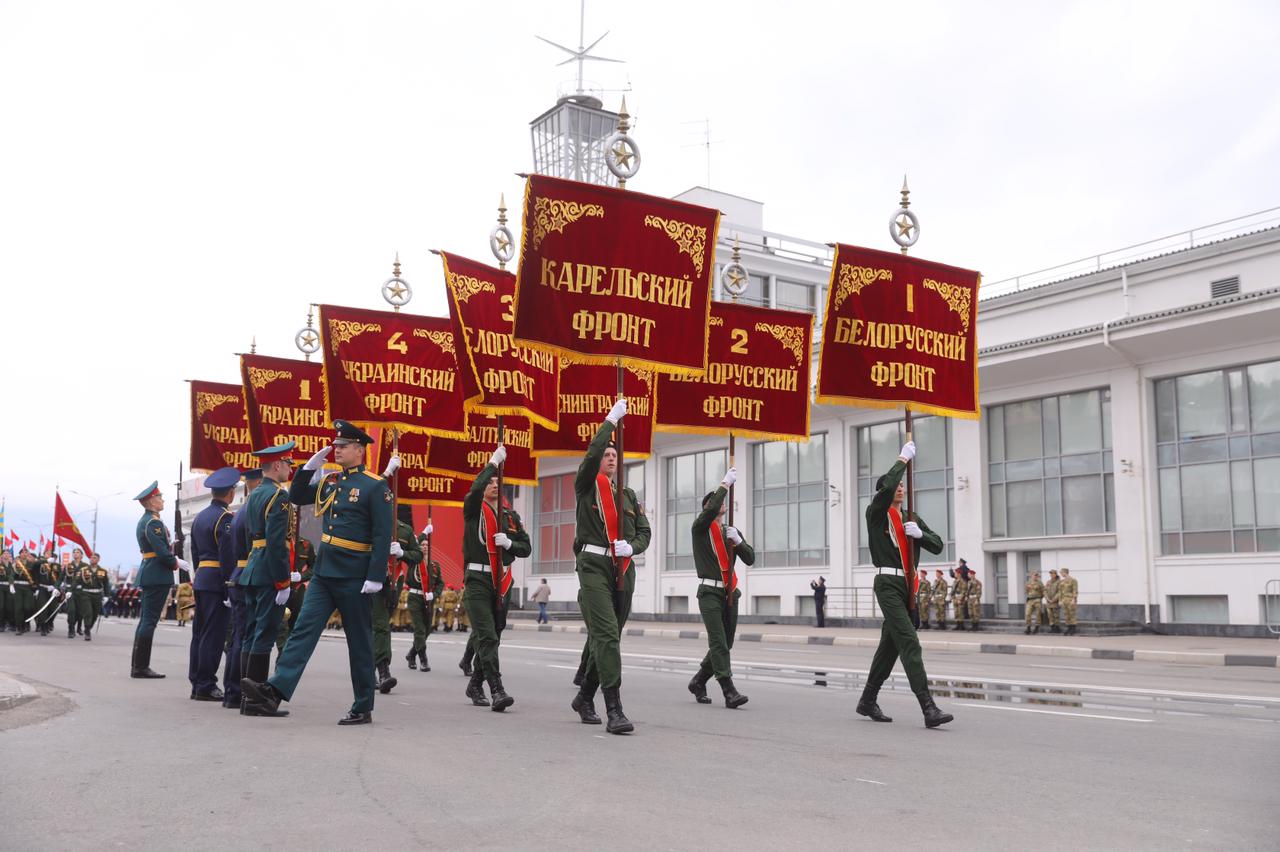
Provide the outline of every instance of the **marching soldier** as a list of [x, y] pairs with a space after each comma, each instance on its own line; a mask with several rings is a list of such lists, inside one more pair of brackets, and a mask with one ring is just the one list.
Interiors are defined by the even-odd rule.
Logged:
[[72, 550], [72, 561], [66, 566], [63, 579], [65, 591], [70, 592], [70, 597], [65, 606], [67, 619], [68, 633], [68, 638], [72, 639], [82, 631], [82, 613], [84, 600], [75, 590], [80, 573], [89, 566], [84, 559], [83, 551], [79, 546]]
[[[706, 692], [707, 683], [713, 673], [721, 687], [727, 709], [736, 709], [746, 704], [749, 699], [737, 691], [732, 680], [730, 653], [734, 643], [741, 595], [734, 563], [737, 558], [749, 566], [754, 564], [755, 552], [734, 526], [722, 527], [721, 521], [727, 511], [726, 498], [737, 477], [736, 468], [729, 468], [719, 488], [704, 497], [703, 510], [692, 523], [692, 550], [699, 582], [697, 593], [700, 614], [707, 629], [709, 649], [688, 687], [698, 703], [712, 703]], [[594, 683], [586, 680], [579, 698], [591, 687], [590, 693], [594, 693]], [[593, 673], [587, 673], [586, 678], [594, 677]]]
[[[421, 562], [407, 571], [408, 608], [414, 636], [412, 645], [406, 657], [410, 670], [417, 669], [425, 673], [431, 671], [426, 654], [425, 645], [433, 626], [436, 594], [444, 588], [439, 563], [433, 560], [428, 564]], [[433, 527], [429, 523], [419, 538], [419, 548], [432, 535]]]
[[917, 594], [917, 609], [920, 614], [921, 620], [921, 624], [920, 629], [930, 629], [929, 617], [931, 605], [932, 591], [932, 586], [927, 576], [927, 572], [922, 571], [920, 575], [919, 586], [919, 590]]
[[965, 569], [957, 567], [951, 595], [956, 624], [954, 630], [964, 630], [967, 597], [968, 584]]
[[36, 574], [33, 569], [33, 559], [31, 553], [24, 547], [12, 567], [13, 587], [11, 605], [11, 613], [16, 632], [20, 635], [30, 631], [28, 620], [35, 611]]
[[[373, 597], [372, 612], [374, 667], [376, 674], [376, 687], [380, 693], [386, 695], [397, 685], [398, 680], [392, 676], [389, 669], [391, 658], [391, 614], [398, 603], [399, 593], [405, 582], [397, 570], [393, 576], [392, 563], [389, 562], [385, 573], [383, 591]], [[398, 519], [396, 525], [396, 538], [389, 544], [389, 553], [393, 558], [407, 562], [411, 569], [422, 561], [422, 555], [410, 524]], [[383, 474], [384, 478], [389, 477], [399, 465], [389, 464]], [[406, 504], [402, 509], [411, 516], [411, 508]]]
[[1062, 567], [1061, 572], [1062, 577], [1059, 586], [1059, 597], [1061, 601], [1066, 628], [1065, 635], [1077, 635], [1077, 627], [1078, 581], [1070, 575], [1069, 569]]
[[[269, 671], [272, 647], [277, 637], [292, 582], [297, 582], [301, 576], [290, 570], [288, 545], [290, 520], [288, 482], [292, 472], [291, 454], [297, 442], [290, 441], [283, 444], [258, 450], [253, 453], [260, 461], [265, 482], [252, 493], [241, 511], [246, 514], [245, 533], [249, 543], [249, 556], [238, 582], [244, 593], [246, 620], [244, 640], [247, 668], [242, 678], [242, 693], [248, 692], [243, 685], [245, 681], [265, 682]], [[243, 714], [249, 716], [280, 716], [288, 713], [253, 701], [246, 701]]]
[[463, 604], [473, 631], [468, 643], [474, 642], [476, 659], [473, 672], [465, 693], [478, 707], [484, 704], [483, 684], [488, 682], [491, 711], [500, 712], [514, 704], [514, 698], [505, 692], [501, 676], [499, 655], [500, 633], [505, 627], [512, 583], [510, 565], [518, 558], [529, 557], [532, 544], [517, 512], [501, 506], [502, 497], [498, 485], [497, 473], [506, 456], [505, 447], [499, 443], [485, 468], [477, 475], [464, 501], [463, 510], [464, 527], [463, 554], [465, 564]]
[[937, 630], [945, 630], [947, 601], [948, 597], [948, 585], [941, 569], [936, 569], [934, 581], [932, 587], [932, 602]]
[[194, 518], [191, 529], [192, 555], [196, 567], [193, 582], [195, 603], [194, 622], [189, 657], [189, 680], [192, 686], [191, 699], [222, 702], [225, 698], [224, 692], [218, 688], [218, 669], [223, 653], [231, 607], [228, 595], [228, 583], [235, 568], [235, 545], [232, 532], [234, 516], [228, 507], [241, 477], [236, 467], [224, 467], [205, 478], [203, 485], [212, 492], [212, 501]]
[[0, 632], [5, 632], [9, 625], [13, 624], [16, 633], [16, 623], [13, 623], [13, 596], [12, 592], [14, 576], [13, 559], [9, 549], [0, 549]]
[[1059, 624], [1061, 617], [1059, 609], [1060, 597], [1059, 593], [1060, 581], [1056, 568], [1049, 571], [1050, 579], [1045, 585], [1045, 595], [1042, 607], [1046, 610], [1051, 633], [1062, 633], [1062, 629]]
[[[375, 693], [371, 617], [372, 596], [381, 591], [386, 573], [392, 534], [392, 493], [383, 477], [365, 470], [365, 452], [372, 439], [363, 431], [345, 420], [334, 420], [336, 436], [332, 444], [316, 453], [293, 480], [289, 499], [298, 506], [314, 505], [323, 529], [316, 565], [297, 625], [277, 663], [275, 674], [267, 681], [245, 678], [241, 686], [248, 699], [260, 703], [265, 710], [275, 713], [280, 702], [291, 699], [332, 610], [341, 612], [355, 702], [339, 725], [371, 724]], [[327, 477], [323, 472], [324, 462], [331, 451], [342, 471]]]
[[1039, 619], [1044, 591], [1043, 583], [1038, 572], [1030, 572], [1025, 586], [1026, 600], [1026, 626], [1024, 633], [1029, 635], [1034, 633], [1038, 633], [1040, 628]]
[[971, 631], [975, 632], [979, 631], [980, 627], [982, 584], [977, 575], [972, 569], [967, 569], [968, 578], [967, 585], [967, 607]]
[[104, 602], [111, 592], [111, 585], [107, 570], [99, 565], [99, 555], [95, 553], [88, 564], [80, 571], [76, 578], [74, 597], [79, 599], [77, 605], [80, 609], [80, 616], [83, 627], [84, 641], [92, 641], [92, 630], [103, 610]]
[[447, 585], [441, 596], [441, 606], [437, 616], [437, 626], [442, 628], [445, 632], [452, 632], [454, 614], [458, 601], [458, 596], [452, 585]]
[[617, 506], [614, 479], [624, 474], [618, 468], [618, 453], [610, 444], [616, 427], [628, 409], [625, 397], [617, 399], [589, 445], [575, 477], [576, 513], [575, 546], [579, 590], [578, 601], [588, 630], [585, 676], [600, 684], [607, 711], [606, 730], [613, 735], [633, 732], [634, 726], [626, 717], [620, 701], [621, 668], [620, 635], [629, 613], [636, 580], [630, 559], [647, 549], [652, 531], [633, 490], [623, 489], [623, 506]]
[[240, 510], [234, 514], [231, 533], [235, 562], [227, 584], [227, 592], [230, 605], [230, 629], [226, 647], [226, 660], [224, 666], [223, 689], [224, 695], [223, 708], [245, 710], [240, 684], [243, 674], [247, 669], [247, 652], [244, 647], [245, 614], [245, 595], [239, 584], [239, 579], [248, 562], [249, 544], [245, 534], [245, 523], [248, 515], [244, 510], [250, 495], [262, 482], [262, 468], [254, 468], [244, 473], [243, 499]]
[[931, 696], [915, 626], [919, 624], [920, 615], [914, 608], [914, 593], [907, 570], [917, 565], [921, 546], [936, 554], [943, 550], [943, 541], [917, 516], [912, 520], [904, 520], [901, 508], [906, 489], [901, 479], [916, 451], [914, 441], [906, 441], [894, 466], [876, 482], [876, 491], [865, 513], [870, 552], [878, 571], [874, 584], [874, 592], [883, 615], [882, 634], [868, 674], [866, 686], [855, 711], [878, 722], [892, 722], [891, 718], [883, 714], [876, 701], [880, 687], [892, 672], [894, 664], [900, 657], [911, 687], [921, 705], [926, 727], [931, 728], [953, 721], [953, 716], [938, 710]]
[[131, 678], [154, 679], [165, 677], [150, 668], [153, 637], [166, 601], [180, 571], [190, 571], [189, 563], [175, 556], [171, 548], [169, 531], [159, 515], [164, 509], [164, 498], [158, 487], [158, 483], [154, 481], [134, 498], [142, 505], [144, 512], [136, 527], [136, 537], [142, 559], [137, 575], [137, 585], [140, 589], [141, 607], [139, 622], [135, 632], [131, 670]]
[[58, 600], [66, 593], [60, 588], [61, 574], [51, 552], [37, 559], [34, 567], [38, 584], [36, 594], [36, 625], [41, 636], [48, 636], [52, 629], [54, 616], [59, 605]]

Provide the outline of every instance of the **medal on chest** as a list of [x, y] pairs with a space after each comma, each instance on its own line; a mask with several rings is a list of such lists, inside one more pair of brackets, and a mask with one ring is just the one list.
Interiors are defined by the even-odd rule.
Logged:
[[347, 498], [349, 502], [354, 503], [358, 502], [359, 498], [359, 488], [351, 488], [348, 492], [348, 496]]

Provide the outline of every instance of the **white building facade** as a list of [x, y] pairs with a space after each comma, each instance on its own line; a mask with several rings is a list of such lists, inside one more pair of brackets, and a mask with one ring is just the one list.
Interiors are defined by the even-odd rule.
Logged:
[[[1280, 613], [1265, 606], [1266, 582], [1280, 577], [1280, 227], [1235, 236], [1117, 265], [1030, 287], [1016, 281], [983, 288], [978, 323], [981, 421], [917, 418], [916, 508], [948, 545], [926, 565], [948, 569], [962, 556], [984, 581], [984, 611], [990, 616], [1022, 616], [1025, 572], [1067, 567], [1080, 584], [1080, 619], [1145, 623], [1165, 631], [1264, 635]], [[831, 589], [829, 616], [875, 616], [863, 515], [874, 481], [894, 461], [903, 436], [894, 412], [814, 405], [809, 444], [738, 441], [735, 514], [758, 555], [755, 567], [739, 566], [745, 615], [783, 619], [812, 615], [811, 581], [822, 575]], [[649, 549], [637, 562], [636, 613], [697, 613], [690, 526], [701, 496], [716, 486], [729, 460], [725, 440], [659, 432], [650, 459], [628, 465], [628, 480], [645, 505], [654, 533]], [[815, 313], [820, 325], [832, 253], [824, 244], [765, 232], [760, 203], [696, 188], [679, 198], [724, 210], [716, 261], [727, 264], [736, 234], [752, 281], [743, 301]], [[534, 554], [520, 568], [526, 589], [546, 577], [560, 605], [575, 607], [577, 584], [573, 568], [573, 459], [542, 459], [539, 488], [521, 488], [516, 505], [534, 537]]]

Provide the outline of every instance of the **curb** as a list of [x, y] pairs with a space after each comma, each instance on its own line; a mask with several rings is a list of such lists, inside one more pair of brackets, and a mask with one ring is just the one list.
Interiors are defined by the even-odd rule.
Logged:
[[[1280, 656], [1131, 649], [1092, 648], [1087, 646], [1049, 645], [921, 639], [921, 645], [924, 650], [974, 653], [1168, 663], [1205, 666], [1246, 666], [1270, 668], [1280, 668]], [[736, 642], [755, 642], [873, 648], [878, 645], [879, 639], [875, 637], [788, 634], [745, 632], [737, 634]], [[626, 627], [623, 635], [648, 638], [689, 639], [706, 640], [706, 631], [658, 628]], [[586, 634], [585, 626], [522, 624], [515, 622], [508, 624], [508, 629], [527, 631]]]
[[8, 710], [35, 699], [39, 696], [33, 687], [6, 675], [0, 674], [0, 711]]

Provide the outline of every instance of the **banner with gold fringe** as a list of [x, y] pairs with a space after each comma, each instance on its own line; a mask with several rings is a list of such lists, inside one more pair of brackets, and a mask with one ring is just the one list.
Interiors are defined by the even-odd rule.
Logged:
[[527, 178], [514, 310], [514, 338], [529, 347], [568, 356], [580, 363], [612, 363], [619, 359], [660, 372], [702, 373], [706, 365], [707, 323], [710, 307], [719, 211], [681, 202], [609, 187], [534, 175]]
[[833, 262], [824, 318], [817, 393], [817, 402], [880, 408], [905, 408], [915, 412], [970, 419], [979, 418], [976, 321], [980, 273], [895, 253], [838, 244]]
[[324, 411], [325, 381], [323, 365], [319, 363], [252, 354], [240, 355], [242, 383], [250, 440], [255, 450], [292, 440], [298, 442], [291, 457], [297, 461], [305, 461], [322, 448], [329, 445], [334, 434], [331, 421]]
[[[468, 440], [464, 441], [449, 438], [433, 437], [428, 456], [427, 471], [474, 478], [486, 465], [498, 442], [498, 417], [473, 413], [468, 416]], [[507, 451], [503, 472], [505, 482], [513, 484], [537, 485], [537, 460], [531, 454], [533, 428], [528, 418], [505, 415], [503, 419], [503, 442]]]
[[[617, 372], [614, 366], [575, 363], [568, 359], [562, 359], [561, 388], [558, 407], [560, 427], [556, 432], [534, 425], [532, 455], [537, 456], [581, 456], [617, 398]], [[651, 454], [657, 398], [656, 377], [653, 372], [628, 366], [624, 371], [624, 391], [628, 401], [628, 412], [624, 421], [624, 450], [626, 459], [645, 458]]]
[[[398, 436], [398, 449], [401, 465], [394, 478], [397, 499], [402, 503], [413, 505], [461, 506], [474, 478], [431, 472], [426, 469], [431, 444], [435, 439], [423, 433], [404, 432]], [[379, 460], [389, 459], [392, 453], [393, 441], [391, 430], [381, 430]]]
[[192, 380], [190, 384], [191, 424], [189, 468], [193, 471], [213, 471], [226, 466], [232, 466], [244, 470], [257, 466], [253, 456], [243, 389], [241, 385]]

